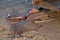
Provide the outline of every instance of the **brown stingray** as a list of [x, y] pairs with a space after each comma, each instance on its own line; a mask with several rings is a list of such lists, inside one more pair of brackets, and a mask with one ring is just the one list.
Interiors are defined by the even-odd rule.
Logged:
[[11, 33], [15, 35], [19, 35], [30, 31], [37, 31], [38, 33], [38, 28], [39, 30], [40, 26], [38, 26], [32, 22], [28, 21], [21, 21], [18, 23], [13, 25], [12, 23], [11, 28]]

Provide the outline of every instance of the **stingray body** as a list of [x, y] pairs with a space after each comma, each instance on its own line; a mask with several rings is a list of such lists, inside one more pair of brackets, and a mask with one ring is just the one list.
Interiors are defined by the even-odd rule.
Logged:
[[19, 35], [30, 31], [37, 31], [38, 33], [38, 28], [39, 30], [40, 26], [38, 26], [32, 22], [28, 21], [21, 21], [15, 24], [12, 24], [11, 27], [11, 33], [15, 35]]
[[[9, 23], [11, 24], [11, 33], [16, 35], [17, 33], [17, 35], [30, 31], [39, 31], [37, 30], [41, 27], [37, 25], [33, 22], [36, 18], [37, 17], [39, 16], [44, 14], [45, 12], [43, 12], [45, 11], [41, 12], [34, 10], [36, 12], [29, 13], [29, 15], [28, 16], [24, 16], [14, 17], [10, 17], [10, 16], [7, 18]], [[42, 14], [42, 13], [43, 13], [43, 14]]]

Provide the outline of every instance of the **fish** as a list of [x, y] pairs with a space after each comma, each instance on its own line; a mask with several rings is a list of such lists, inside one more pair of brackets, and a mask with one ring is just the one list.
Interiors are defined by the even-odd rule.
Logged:
[[29, 21], [22, 20], [24, 21], [17, 22], [19, 23], [13, 25], [13, 23], [11, 26], [10, 31], [11, 29], [11, 34], [15, 35], [19, 35], [23, 34], [27, 32], [34, 31], [38, 32], [38, 29], [40, 29], [40, 26], [38, 26], [34, 23]]

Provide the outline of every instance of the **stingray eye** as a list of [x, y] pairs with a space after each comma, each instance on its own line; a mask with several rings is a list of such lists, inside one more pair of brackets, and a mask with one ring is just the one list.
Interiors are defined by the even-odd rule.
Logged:
[[10, 18], [10, 14], [9, 15], [8, 13], [7, 18]]

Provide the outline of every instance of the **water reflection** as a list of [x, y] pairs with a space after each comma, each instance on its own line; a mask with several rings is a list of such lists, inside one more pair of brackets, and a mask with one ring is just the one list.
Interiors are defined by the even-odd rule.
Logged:
[[32, 2], [32, 0], [26, 0], [28, 1], [24, 0], [0, 0], [0, 6], [5, 6], [3, 7], [7, 6], [11, 6], [20, 5], [30, 5]]

